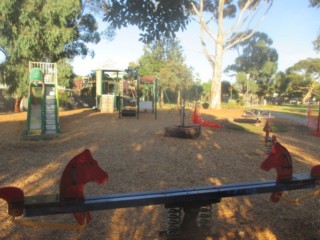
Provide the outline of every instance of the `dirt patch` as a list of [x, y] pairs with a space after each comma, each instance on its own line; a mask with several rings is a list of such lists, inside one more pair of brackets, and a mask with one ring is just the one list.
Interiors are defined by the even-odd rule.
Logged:
[[[244, 127], [240, 130], [224, 126], [236, 124], [233, 119], [241, 118], [241, 111], [223, 110], [219, 111], [201, 110], [202, 116], [205, 120], [220, 123], [223, 127], [219, 129], [202, 128], [200, 137], [196, 140], [164, 137], [164, 127], [180, 123], [179, 112], [175, 109], [159, 110], [157, 121], [151, 113], [141, 113], [139, 120], [131, 117], [118, 119], [118, 114], [101, 113], [89, 110], [60, 111], [61, 133], [57, 138], [41, 141], [27, 141], [22, 138], [23, 131], [26, 126], [26, 113], [0, 114], [0, 162], [0, 186], [15, 186], [23, 189], [26, 195], [38, 195], [58, 193], [61, 174], [68, 161], [86, 148], [90, 149], [101, 167], [108, 172], [110, 179], [105, 185], [88, 184], [85, 189], [86, 196], [114, 193], [134, 192], [209, 185], [268, 180], [275, 178], [275, 171], [265, 172], [259, 169], [260, 164], [266, 157], [264, 143], [263, 121], [257, 126], [251, 124], [254, 131], [247, 131]], [[213, 205], [212, 237], [206, 239], [320, 239], [319, 196], [305, 200], [296, 207], [282, 202], [275, 204], [269, 201], [269, 194], [257, 195], [222, 199], [221, 203]], [[92, 212], [92, 221], [83, 231], [70, 231], [59, 229], [33, 228], [14, 225], [6, 211], [7, 207], [5, 201], [0, 201], [0, 239], [141, 239], [160, 239], [159, 231], [166, 229], [166, 212], [163, 206], [153, 206]], [[293, 158], [294, 172], [309, 172], [312, 165], [319, 164], [319, 138], [313, 136], [306, 127], [275, 118], [269, 120], [271, 127], [278, 124], [286, 126], [286, 131], [276, 132], [278, 141], [288, 148]], [[71, 224], [76, 223], [71, 214], [31, 218], [25, 220]], [[300, 190], [289, 193], [291, 197], [298, 197], [311, 192], [310, 190]], [[187, 110], [186, 123], [191, 123], [191, 111]], [[204, 239], [194, 237], [190, 239]]]

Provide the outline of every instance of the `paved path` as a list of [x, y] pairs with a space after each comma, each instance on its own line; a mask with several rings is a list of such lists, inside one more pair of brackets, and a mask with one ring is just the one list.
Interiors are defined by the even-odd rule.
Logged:
[[307, 118], [305, 117], [298, 117], [288, 114], [281, 112], [279, 112], [271, 111], [271, 115], [276, 117], [277, 118], [281, 118], [286, 119], [293, 122], [306, 126], [307, 124]]

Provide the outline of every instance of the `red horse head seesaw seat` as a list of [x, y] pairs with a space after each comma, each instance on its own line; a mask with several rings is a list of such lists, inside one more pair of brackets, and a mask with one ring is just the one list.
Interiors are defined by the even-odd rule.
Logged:
[[[65, 201], [77, 199], [78, 201], [82, 201], [85, 199], [84, 192], [84, 187], [86, 183], [91, 182], [95, 182], [101, 184], [107, 182], [108, 178], [108, 174], [103, 170], [99, 167], [97, 162], [92, 156], [89, 150], [85, 149], [83, 152], [77, 155], [68, 163], [63, 172], [60, 183], [60, 197], [59, 201]], [[0, 189], [0, 198], [6, 200], [8, 204], [8, 211], [11, 216], [21, 216], [23, 213], [23, 208], [17, 208], [16, 205], [24, 206], [23, 205], [25, 198], [24, 193], [21, 189], [14, 187], [4, 187]], [[91, 217], [89, 212], [75, 212], [74, 215], [78, 223], [82, 225], [90, 222]], [[12, 202], [16, 203], [21, 202], [22, 204], [15, 204], [14, 209], [12, 206]]]
[[[263, 161], [261, 165], [261, 169], [268, 171], [274, 167], [277, 173], [276, 181], [280, 183], [281, 182], [291, 181], [293, 172], [292, 160], [291, 156], [288, 150], [278, 142], [275, 142], [270, 153], [267, 158]], [[310, 175], [312, 176], [310, 177], [315, 177], [319, 178], [320, 176], [320, 165], [315, 165], [317, 166], [312, 167]], [[278, 202], [281, 198], [283, 194], [283, 192], [274, 192], [273, 194], [272, 192], [270, 199], [274, 202]]]

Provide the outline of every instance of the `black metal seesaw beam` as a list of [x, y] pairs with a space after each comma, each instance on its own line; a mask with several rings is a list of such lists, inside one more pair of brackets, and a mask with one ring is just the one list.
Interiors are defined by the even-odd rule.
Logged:
[[229, 184], [217, 186], [212, 186], [176, 189], [145, 192], [115, 194], [87, 197], [83, 200], [76, 199], [64, 200], [60, 200], [58, 194], [53, 195], [31, 196], [26, 196], [23, 202], [13, 202], [12, 207], [19, 207], [24, 209], [24, 216], [30, 217], [34, 216], [38, 216], [70, 213], [113, 209], [120, 208], [125, 208], [163, 204], [167, 206], [182, 206], [187, 205], [219, 202], [221, 198], [267, 193], [310, 188], [314, 188], [319, 182], [320, 178], [313, 178], [308, 174], [295, 174], [291, 180], [283, 182], [270, 181], [254, 182], [247, 182], [235, 184]]

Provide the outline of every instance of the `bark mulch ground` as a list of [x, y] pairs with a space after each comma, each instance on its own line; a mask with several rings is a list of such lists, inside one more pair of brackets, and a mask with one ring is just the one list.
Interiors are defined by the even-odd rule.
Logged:
[[[202, 116], [205, 120], [223, 124], [221, 129], [202, 128], [201, 136], [195, 140], [164, 137], [164, 127], [180, 123], [179, 113], [177, 109], [159, 110], [157, 121], [151, 113], [141, 113], [139, 120], [135, 118], [118, 119], [118, 114], [102, 113], [87, 109], [80, 110], [60, 111], [61, 134], [53, 139], [34, 141], [24, 139], [22, 133], [26, 126], [26, 113], [9, 113], [0, 115], [0, 186], [15, 186], [21, 188], [27, 196], [58, 193], [61, 174], [68, 161], [86, 148], [90, 149], [101, 168], [108, 172], [110, 180], [105, 184], [88, 183], [85, 188], [85, 195], [103, 195], [113, 193], [135, 192], [245, 182], [269, 180], [275, 178], [275, 170], [267, 172], [260, 170], [260, 163], [267, 157], [264, 145], [264, 119], [257, 127], [252, 123], [235, 123], [232, 119], [241, 118], [241, 112], [234, 110], [223, 110], [217, 111], [201, 110]], [[296, 206], [283, 202], [276, 203], [269, 202], [269, 194], [256, 195], [222, 199], [221, 203], [213, 205], [211, 237], [191, 236], [187, 239], [315, 239], [320, 239], [320, 196], [307, 199]], [[20, 226], [12, 223], [7, 211], [6, 201], [0, 200], [0, 239], [69, 239], [161, 239], [158, 232], [166, 229], [166, 212], [163, 206], [152, 206], [91, 212], [92, 222], [83, 230], [69, 230]], [[293, 159], [294, 173], [309, 172], [313, 165], [319, 164], [320, 139], [312, 135], [306, 127], [275, 118], [270, 120], [270, 126], [285, 126], [285, 131], [274, 132], [277, 136], [279, 142], [289, 150]], [[22, 220], [60, 223], [65, 224], [77, 224], [71, 214], [26, 218]], [[291, 198], [300, 197], [313, 190], [299, 190], [288, 193]], [[187, 110], [186, 124], [191, 123], [191, 110]], [[243, 130], [239, 125], [249, 124], [252, 131]]]

